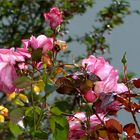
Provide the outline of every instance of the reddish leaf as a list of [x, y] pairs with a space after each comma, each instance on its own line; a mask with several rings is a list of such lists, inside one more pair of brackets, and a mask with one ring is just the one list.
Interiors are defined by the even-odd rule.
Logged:
[[117, 100], [124, 105], [126, 110], [129, 112], [139, 112], [140, 110], [140, 105], [133, 102], [129, 102], [129, 99], [123, 98], [121, 96], [117, 95]]
[[108, 132], [108, 136], [109, 140], [118, 140], [119, 138], [117, 133]]
[[53, 61], [51, 59], [48, 54], [43, 54], [42, 58], [41, 56], [41, 60], [45, 65], [46, 63], [46, 67], [48, 67], [53, 65]]
[[134, 140], [133, 137], [127, 137], [127, 140]]
[[124, 93], [121, 93], [118, 95], [124, 98], [131, 97], [137, 97], [139, 95], [134, 93], [130, 92], [132, 93], [126, 92], [122, 92]]
[[136, 132], [135, 124], [131, 123], [128, 124], [123, 127], [123, 131], [125, 131], [126, 132], [128, 136], [132, 137]]
[[129, 100], [121, 97], [122, 96], [117, 95], [117, 100], [124, 105], [126, 110], [130, 112], [131, 111], [130, 108]]
[[136, 88], [140, 88], [140, 77], [139, 79], [133, 80], [133, 83]]
[[135, 137], [138, 139], [140, 139], [140, 134], [136, 133], [135, 132]]
[[61, 67], [57, 67], [54, 72], [54, 78], [57, 74], [58, 75], [63, 72], [64, 73], [65, 72], [63, 68]]
[[64, 94], [71, 94], [73, 92], [74, 88], [73, 83], [72, 85], [72, 81], [71, 81], [65, 77], [61, 77], [59, 78], [58, 78], [55, 84], [59, 87], [56, 91], [59, 93]]
[[116, 133], [122, 133], [122, 127], [121, 123], [117, 120], [113, 119], [108, 119], [110, 120], [106, 121], [106, 128], [110, 131]]
[[140, 105], [136, 103], [133, 103], [132, 106], [132, 111], [133, 109], [135, 113], [136, 112], [140, 113]]

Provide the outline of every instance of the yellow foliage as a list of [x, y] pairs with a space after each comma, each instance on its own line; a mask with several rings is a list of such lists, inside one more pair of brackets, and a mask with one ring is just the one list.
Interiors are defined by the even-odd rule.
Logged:
[[37, 94], [38, 94], [42, 91], [44, 90], [45, 85], [43, 81], [44, 80], [41, 80], [37, 81], [37, 82], [33, 87], [34, 92]]
[[26, 103], [30, 102], [29, 101], [26, 95], [20, 93], [18, 96], [20, 100]]
[[0, 106], [0, 115], [7, 116], [8, 116], [8, 109], [3, 106]]
[[12, 93], [7, 95], [7, 100], [10, 101], [14, 99], [15, 99], [15, 98], [17, 95], [17, 93], [15, 92]]
[[2, 123], [6, 120], [5, 119], [3, 115], [0, 115], [0, 123]]

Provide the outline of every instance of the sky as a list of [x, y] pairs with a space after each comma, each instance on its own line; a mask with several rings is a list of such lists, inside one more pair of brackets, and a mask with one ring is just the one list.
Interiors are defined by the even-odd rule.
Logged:
[[[126, 52], [128, 68], [128, 71], [136, 73], [137, 76], [140, 76], [140, 15], [135, 14], [131, 14], [133, 15], [127, 16], [124, 20], [124, 24], [117, 27], [113, 30], [111, 34], [107, 36], [107, 43], [110, 44], [111, 48], [111, 56], [113, 60], [112, 65], [121, 72], [122, 72], [122, 68], [121, 59], [124, 53]], [[89, 8], [85, 14], [76, 16], [75, 17], [70, 23], [68, 27], [69, 27], [70, 31], [69, 30], [70, 35], [74, 36], [75, 35], [84, 35], [84, 33], [88, 32], [92, 29], [92, 25], [97, 23], [95, 23], [94, 19], [95, 20], [97, 12], [106, 5], [106, 6], [112, 1], [110, 0], [96, 0], [96, 2], [93, 8]], [[75, 43], [73, 43], [69, 45], [69, 47], [75, 56], [78, 54], [83, 54], [85, 50], [85, 49], [81, 44]], [[118, 119], [119, 118], [123, 124], [129, 123], [133, 120], [130, 114], [125, 112], [125, 114], [123, 110], [119, 113]], [[140, 0], [127, 0], [130, 2], [131, 6], [131, 10], [140, 10]], [[137, 114], [138, 120], [140, 123], [140, 114]]]

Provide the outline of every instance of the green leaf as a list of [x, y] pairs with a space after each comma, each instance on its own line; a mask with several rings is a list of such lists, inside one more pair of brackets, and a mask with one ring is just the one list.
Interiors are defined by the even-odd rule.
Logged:
[[37, 106], [34, 107], [36, 113], [39, 114], [43, 113], [42, 112], [41, 108]]
[[55, 131], [54, 136], [53, 136], [55, 140], [67, 140], [68, 134], [68, 127], [63, 127], [60, 125], [56, 123], [56, 127]]
[[22, 119], [25, 113], [25, 108], [19, 108], [12, 110], [10, 113], [10, 120], [14, 123], [16, 123]]
[[59, 108], [55, 106], [56, 107], [53, 107], [51, 108], [51, 112], [55, 114], [56, 115], [61, 115], [63, 113]]
[[15, 99], [14, 102], [15, 104], [20, 106], [24, 106], [24, 103], [18, 99]]
[[41, 139], [45, 139], [46, 140], [48, 138], [48, 134], [46, 132], [42, 131], [35, 131], [34, 136], [35, 137]]
[[9, 127], [10, 131], [15, 135], [13, 136], [20, 135], [24, 132], [19, 128], [19, 126], [18, 125], [10, 121], [9, 123]]
[[58, 140], [62, 139], [66, 140], [68, 135], [68, 124], [67, 119], [63, 116], [51, 116], [51, 118], [49, 120], [52, 132], [53, 132], [53, 136], [54, 140]]
[[59, 87], [54, 84], [48, 83], [47, 84], [45, 87], [46, 90], [44, 91], [47, 93], [51, 93], [55, 91], [55, 90]]
[[32, 116], [32, 113], [31, 113], [33, 109], [32, 105], [31, 107], [27, 107], [25, 112], [25, 116]]
[[67, 121], [65, 117], [61, 116], [53, 116], [53, 120], [58, 124], [63, 127], [65, 127], [67, 125]]
[[58, 101], [56, 102], [55, 103], [55, 107], [56, 105], [59, 109], [60, 110], [63, 112], [68, 112], [66, 111], [71, 109], [70, 103], [69, 103], [66, 101]]
[[121, 62], [125, 65], [127, 62], [126, 56], [126, 52], [125, 52], [121, 60]]
[[52, 29], [51, 28], [47, 28], [49, 29], [45, 30], [47, 37], [52, 37], [54, 33]]
[[31, 86], [32, 82], [32, 80], [27, 77], [23, 76], [18, 78], [12, 83], [18, 88], [26, 88], [30, 86]]
[[31, 105], [31, 107], [27, 107], [25, 112], [25, 116], [32, 116], [33, 115], [33, 111], [35, 111], [36, 114], [38, 114], [42, 113], [42, 111], [40, 107], [36, 106], [32, 107]]

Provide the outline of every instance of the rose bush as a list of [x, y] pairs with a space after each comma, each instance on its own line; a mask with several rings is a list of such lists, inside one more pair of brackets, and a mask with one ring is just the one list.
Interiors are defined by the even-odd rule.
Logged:
[[[2, 102], [5, 104], [0, 106], [0, 124], [1, 128], [0, 135], [3, 139], [33, 139], [76, 140], [117, 140], [124, 136], [127, 139], [140, 139], [140, 134], [137, 133], [136, 128], [140, 131], [140, 127], [136, 117], [136, 113], [139, 113], [140, 105], [132, 101], [132, 98], [139, 96], [133, 92], [132, 87], [140, 88], [140, 79], [136, 78], [129, 81], [127, 80], [126, 61], [122, 61], [124, 66], [124, 82], [118, 82], [119, 78], [118, 71], [103, 58], [105, 57], [96, 57], [92, 54], [87, 58], [83, 59], [81, 63], [67, 64], [63, 61], [60, 61], [56, 56], [67, 48], [66, 42], [56, 39], [59, 32], [56, 28], [62, 24], [62, 12], [57, 7], [53, 7], [49, 13], [44, 13], [45, 20], [51, 28], [53, 33], [51, 37], [48, 37], [44, 35], [40, 35], [36, 37], [32, 35], [29, 39], [23, 39], [23, 48], [12, 49], [0, 49], [0, 91], [4, 93]], [[123, 126], [116, 118], [117, 113], [123, 108], [132, 115], [135, 123], [130, 123]], [[55, 102], [49, 104], [48, 97], [56, 92], [61, 94], [62, 98], [58, 98]], [[126, 60], [125, 55], [122, 60]]]

